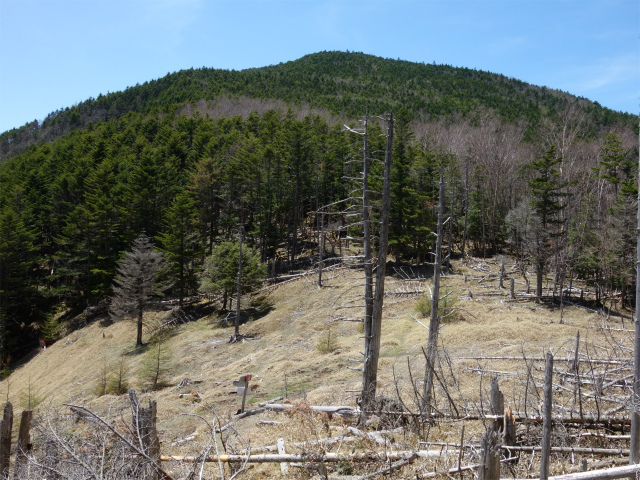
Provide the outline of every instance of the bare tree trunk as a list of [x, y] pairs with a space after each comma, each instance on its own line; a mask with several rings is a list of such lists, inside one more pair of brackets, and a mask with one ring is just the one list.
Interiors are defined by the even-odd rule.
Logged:
[[371, 329], [368, 349], [364, 360], [361, 402], [362, 413], [360, 419], [361, 424], [365, 421], [375, 400], [377, 383], [377, 373], [381, 335], [381, 328], [382, 314], [388, 243], [390, 198], [390, 182], [393, 136], [393, 116], [391, 112], [388, 119], [388, 130], [385, 157], [384, 178], [378, 260], [376, 275], [376, 285], [373, 303]]
[[[634, 378], [631, 403], [632, 407], [631, 417], [632, 421], [631, 428], [630, 455], [630, 464], [636, 464], [640, 463], [640, 189], [638, 195], [638, 214], [637, 237], [637, 253], [636, 276], [635, 329], [634, 354]], [[639, 182], [640, 180], [640, 170], [639, 172]]]
[[464, 261], [467, 238], [467, 230], [469, 207], [469, 160], [467, 157], [466, 161], [465, 172], [465, 211], [464, 224], [463, 239], [461, 255]]
[[324, 264], [323, 260], [324, 252], [324, 212], [322, 212], [321, 217], [321, 225], [319, 243], [319, 253], [318, 276], [318, 284], [317, 282], [318, 287], [322, 287], [322, 273]]
[[426, 359], [425, 373], [423, 389], [422, 410], [430, 409], [431, 399], [431, 393], [433, 386], [433, 371], [437, 354], [437, 343], [440, 318], [438, 309], [439, 305], [439, 294], [441, 269], [442, 229], [443, 218], [444, 188], [443, 176], [441, 175], [440, 179], [438, 211], [437, 236], [435, 257], [434, 264], [434, 281], [432, 295], [430, 320], [428, 342], [425, 355]]
[[25, 477], [26, 472], [24, 470], [27, 463], [27, 453], [31, 447], [30, 434], [30, 426], [32, 418], [32, 410], [25, 410], [22, 412], [18, 438], [16, 448], [16, 452], [14, 468], [14, 479], [19, 480]]
[[552, 400], [553, 390], [552, 386], [553, 366], [553, 354], [547, 353], [546, 358], [545, 371], [543, 425], [542, 441], [540, 475], [540, 480], [547, 480], [549, 472], [549, 467], [551, 447], [552, 419]]
[[11, 434], [13, 422], [13, 410], [11, 402], [6, 402], [2, 420], [0, 424], [0, 476], [3, 478], [8, 478], [9, 474], [11, 442]]
[[149, 467], [149, 473], [145, 478], [149, 480], [156, 480], [160, 477], [158, 470], [160, 458], [160, 444], [156, 429], [157, 407], [157, 402], [149, 400], [149, 408], [141, 407], [138, 402], [135, 390], [130, 390], [129, 395], [132, 405], [133, 414], [132, 419], [133, 430], [137, 435], [143, 451], [153, 462]]
[[239, 328], [241, 305], [242, 283], [242, 246], [244, 234], [243, 228], [241, 226], [239, 233], [239, 253], [238, 268], [237, 283], [236, 306], [236, 312], [234, 326], [234, 336], [233, 340], [237, 341], [239, 337]]
[[363, 204], [362, 217], [363, 221], [364, 251], [365, 295], [365, 310], [364, 314], [365, 336], [365, 359], [367, 356], [371, 335], [371, 329], [373, 306], [373, 269], [371, 249], [371, 238], [369, 218], [370, 218], [369, 205], [368, 179], [369, 173], [369, 165], [367, 136], [368, 122], [368, 113], [365, 117], [364, 136], [363, 180]]
[[[490, 422], [486, 435], [483, 441], [483, 460], [479, 472], [479, 479], [484, 480], [499, 480], [500, 476], [500, 468], [501, 440], [500, 433], [503, 429], [504, 417], [502, 417]], [[498, 377], [494, 377], [491, 382], [491, 410], [494, 415], [504, 415], [504, 396], [499, 389], [498, 381]]]
[[448, 243], [447, 266], [447, 272], [451, 271], [452, 242], [453, 234], [454, 212], [455, 188], [455, 177], [452, 177], [452, 187], [451, 202], [449, 222], [448, 237]]
[[138, 312], [137, 329], [137, 335], [136, 346], [141, 346], [143, 345], [142, 341], [143, 319], [143, 309], [144, 308], [140, 307]]
[[482, 241], [483, 259], [487, 258], [486, 257], [486, 240], [485, 223], [484, 200], [484, 193], [482, 187], [480, 187], [481, 205], [481, 213], [482, 235]]

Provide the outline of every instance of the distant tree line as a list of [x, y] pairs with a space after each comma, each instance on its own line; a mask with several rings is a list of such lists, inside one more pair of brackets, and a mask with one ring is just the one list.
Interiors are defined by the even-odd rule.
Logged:
[[[72, 132], [51, 143], [32, 147], [0, 165], [0, 354], [4, 361], [31, 348], [54, 316], [62, 311], [77, 312], [112, 296], [119, 262], [143, 232], [164, 255], [171, 287], [164, 294], [181, 300], [198, 292], [201, 271], [218, 267], [204, 260], [227, 242], [234, 242], [239, 226], [244, 229], [246, 246], [256, 248], [260, 261], [282, 269], [292, 265], [303, 250], [317, 253], [318, 210], [323, 206], [328, 228], [349, 224], [349, 219], [339, 214], [342, 206], [326, 207], [346, 198], [357, 204], [357, 179], [362, 169], [361, 140], [317, 114], [299, 118], [291, 111], [272, 110], [240, 116], [213, 118], [195, 111], [189, 116], [176, 110], [155, 115], [134, 112]], [[569, 106], [554, 117], [543, 120], [533, 138], [526, 122], [511, 121], [486, 113], [469, 120], [420, 122], [408, 109], [398, 108], [394, 134], [389, 249], [397, 261], [427, 262], [433, 248], [439, 177], [444, 175], [446, 215], [450, 216], [444, 244], [455, 254], [488, 255], [506, 251], [566, 278], [581, 277], [596, 286], [602, 298], [609, 291], [618, 290], [628, 304], [634, 281], [635, 203], [638, 149], [635, 134], [624, 122], [603, 130], [581, 109]], [[369, 150], [374, 157], [385, 149], [381, 126], [375, 123], [369, 126]], [[381, 163], [372, 161], [371, 192], [381, 191]], [[362, 226], [348, 226], [349, 237], [359, 237]], [[378, 199], [373, 197], [374, 234]], [[228, 296], [235, 290], [227, 284], [220, 290]], [[219, 280], [209, 275], [211, 285]]]

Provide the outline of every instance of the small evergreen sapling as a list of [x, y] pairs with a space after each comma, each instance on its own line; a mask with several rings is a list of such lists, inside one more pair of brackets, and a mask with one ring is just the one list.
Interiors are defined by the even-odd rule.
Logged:
[[164, 338], [160, 338], [155, 341], [150, 346], [143, 360], [139, 374], [140, 381], [142, 386], [150, 390], [158, 390], [168, 385], [168, 376], [173, 364], [173, 358]]

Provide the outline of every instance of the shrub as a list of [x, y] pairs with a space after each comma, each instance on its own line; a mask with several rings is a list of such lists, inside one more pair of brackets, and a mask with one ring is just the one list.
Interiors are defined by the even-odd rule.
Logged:
[[129, 370], [124, 354], [118, 363], [115, 370], [111, 374], [108, 379], [106, 392], [110, 394], [121, 395], [127, 392], [129, 388], [128, 378]]
[[[443, 321], [450, 321], [459, 319], [460, 315], [456, 308], [457, 298], [454, 291], [448, 288], [441, 288], [440, 293], [440, 299], [438, 303], [438, 314]], [[416, 306], [417, 313], [423, 318], [429, 318], [431, 314], [432, 302], [431, 295], [426, 295], [421, 298]]]

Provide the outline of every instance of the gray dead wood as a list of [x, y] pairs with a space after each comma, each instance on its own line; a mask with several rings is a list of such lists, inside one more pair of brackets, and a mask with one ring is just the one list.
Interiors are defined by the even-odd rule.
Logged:
[[[575, 453], [593, 455], [628, 455], [629, 451], [628, 449], [601, 448], [579, 447], [550, 447], [550, 453]], [[509, 446], [503, 445], [502, 450], [512, 451], [535, 452], [541, 452], [543, 447], [537, 446]]]
[[640, 465], [631, 465], [619, 467], [614, 467], [609, 469], [583, 472], [562, 475], [549, 477], [549, 480], [608, 480], [627, 477], [634, 478], [640, 473]]
[[[638, 192], [638, 209], [636, 266], [636, 283], [635, 324], [634, 357], [634, 380], [632, 390], [631, 407], [631, 431], [630, 454], [630, 464], [640, 464], [640, 189]], [[639, 182], [640, 180], [640, 170], [639, 172]]]
[[499, 480], [500, 476], [500, 449], [502, 442], [501, 434], [504, 420], [504, 396], [499, 389], [498, 377], [493, 377], [491, 383], [491, 409], [495, 419], [490, 422], [485, 436], [482, 443], [482, 460], [479, 475], [479, 480]]
[[388, 115], [388, 123], [387, 142], [385, 154], [384, 176], [382, 202], [381, 221], [379, 240], [379, 248], [376, 272], [376, 282], [371, 315], [370, 329], [365, 328], [365, 333], [369, 332], [365, 337], [365, 345], [361, 402], [362, 407], [360, 423], [366, 422], [367, 411], [371, 409], [375, 400], [377, 385], [377, 374], [381, 336], [382, 316], [388, 245], [391, 175], [391, 169], [393, 142], [393, 113]]
[[444, 190], [444, 186], [443, 175], [440, 176], [439, 192], [438, 215], [436, 248], [434, 264], [434, 277], [432, 294], [428, 341], [425, 353], [426, 360], [421, 411], [429, 413], [431, 406], [431, 397], [433, 386], [433, 375], [437, 353], [437, 343], [440, 320], [439, 309], [439, 292], [441, 272], [441, 260], [442, 238]]
[[8, 478], [9, 474], [11, 442], [11, 435], [13, 420], [13, 410], [10, 402], [6, 402], [4, 409], [3, 417], [0, 424], [0, 475], [4, 478]]
[[552, 418], [552, 389], [553, 385], [552, 381], [553, 373], [553, 355], [548, 352], [546, 356], [545, 373], [544, 395], [543, 418], [542, 448], [541, 453], [540, 480], [547, 480], [548, 476], [551, 446]]
[[[173, 480], [173, 478], [165, 471], [160, 466], [158, 459], [152, 459], [143, 448], [141, 448], [140, 442], [133, 442], [125, 437], [109, 423], [87, 408], [82, 406], [64, 403], [63, 405], [68, 407], [83, 410], [87, 413], [95, 418], [99, 423], [122, 441], [138, 455], [139, 455], [150, 463], [151, 467], [165, 480]], [[135, 396], [135, 391], [130, 390], [130, 398], [132, 401], [132, 409], [135, 413], [139, 408], [137, 400]], [[135, 425], [139, 424], [139, 420], [131, 422]], [[135, 409], [133, 402], [135, 398]], [[159, 443], [158, 445], [158, 453], [159, 451]], [[140, 435], [137, 439], [140, 440]]]
[[160, 455], [160, 444], [156, 428], [157, 406], [157, 402], [149, 400], [149, 407], [140, 407], [134, 390], [129, 390], [129, 395], [132, 406], [132, 421], [133, 431], [137, 433], [141, 449], [148, 457], [152, 463], [150, 471], [147, 477], [150, 480], [157, 480], [159, 477], [159, 473], [156, 468], [153, 468], [158, 462]]
[[20, 480], [26, 476], [24, 471], [27, 463], [27, 452], [31, 449], [30, 432], [30, 426], [32, 418], [32, 410], [24, 410], [21, 415], [21, 419], [19, 429], [19, 433], [16, 448], [16, 452], [14, 468], [14, 480]]
[[218, 455], [208, 456], [204, 458], [191, 456], [179, 456], [161, 455], [160, 461], [179, 461], [187, 463], [200, 462], [245, 463], [280, 463], [285, 462], [289, 463], [296, 462], [321, 463], [356, 462], [379, 462], [403, 460], [414, 452], [418, 457], [423, 459], [444, 457], [447, 454], [457, 454], [457, 451], [448, 451], [438, 450], [402, 451], [392, 452], [366, 453], [342, 454], [335, 453], [279, 454], [237, 455], [232, 454], [226, 455]]

